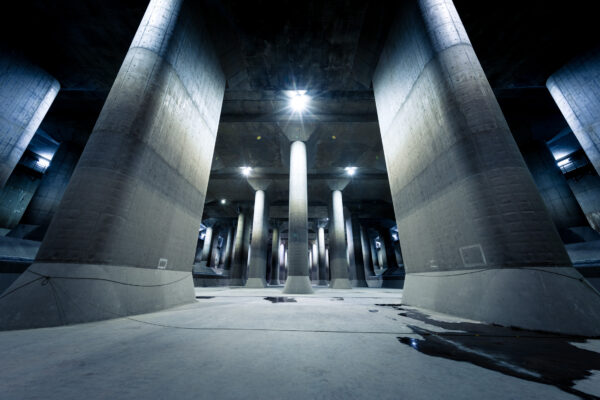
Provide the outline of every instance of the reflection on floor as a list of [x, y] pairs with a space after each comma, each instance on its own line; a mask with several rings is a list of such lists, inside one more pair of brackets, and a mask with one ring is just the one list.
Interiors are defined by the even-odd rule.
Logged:
[[281, 287], [268, 289], [216, 288], [196, 289], [196, 303], [166, 311], [107, 321], [65, 327], [0, 333], [0, 374], [1, 398], [96, 399], [142, 398], [147, 399], [421, 399], [449, 398], [481, 399], [525, 399], [600, 398], [600, 341], [530, 332], [477, 323], [403, 306], [401, 290], [363, 288], [345, 291], [315, 287], [316, 295], [281, 296]]

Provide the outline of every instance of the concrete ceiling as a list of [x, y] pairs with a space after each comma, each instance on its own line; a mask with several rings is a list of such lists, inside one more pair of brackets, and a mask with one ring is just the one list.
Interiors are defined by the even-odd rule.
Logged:
[[[393, 218], [390, 193], [370, 79], [386, 37], [395, 1], [368, 2], [352, 0], [321, 1], [259, 0], [255, 1], [203, 0], [203, 10], [228, 81], [212, 166], [205, 210], [205, 216], [234, 216], [236, 203], [253, 203], [253, 190], [240, 173], [240, 166], [253, 166], [253, 176], [273, 180], [269, 193], [275, 211], [284, 215], [287, 197], [289, 142], [283, 133], [300, 125], [314, 133], [307, 142], [309, 169], [309, 200], [316, 218], [327, 204], [329, 193], [327, 180], [345, 176], [345, 166], [358, 166], [356, 176], [344, 191], [344, 199], [350, 208], [360, 210], [364, 216]], [[23, 54], [55, 76], [63, 88], [41, 127], [56, 140], [74, 142], [82, 147], [91, 131], [148, 2], [143, 0], [62, 0], [51, 2], [40, 0], [24, 0], [3, 6], [10, 20], [0, 27], [2, 44]], [[548, 140], [563, 130], [566, 125], [544, 87], [547, 77], [572, 57], [598, 44], [594, 29], [595, 17], [589, 1], [549, 2], [540, 0], [491, 2], [454, 0], [485, 71], [518, 140], [542, 139]], [[311, 97], [310, 110], [300, 118], [291, 116], [286, 90], [306, 89]], [[219, 203], [222, 198], [227, 199], [226, 206]]]

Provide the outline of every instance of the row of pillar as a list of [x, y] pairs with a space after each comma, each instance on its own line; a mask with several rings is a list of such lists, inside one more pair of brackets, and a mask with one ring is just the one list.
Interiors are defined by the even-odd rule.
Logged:
[[[451, 0], [413, 0], [400, 3], [373, 77], [373, 88], [392, 197], [407, 273], [403, 302], [468, 318], [547, 331], [600, 335], [600, 299], [573, 267], [507, 125], [456, 10]], [[12, 285], [19, 288], [0, 300], [0, 326], [11, 329], [68, 324], [153, 311], [193, 301], [195, 292], [189, 270], [202, 214], [225, 87], [225, 78], [196, 2], [188, 0], [151, 0], [145, 14], [38, 253], [35, 263]], [[59, 89], [56, 82], [31, 69], [16, 67], [2, 56], [0, 89], [2, 118], [10, 122], [0, 137], [1, 185]], [[559, 70], [548, 82], [548, 87], [596, 169], [600, 172], [599, 88], [595, 82], [600, 63], [598, 51]], [[305, 136], [291, 139], [286, 293], [312, 293], [308, 272], [307, 170]], [[340, 189], [334, 189], [332, 197], [331, 282], [338, 287], [349, 287], [342, 236], [344, 224]], [[232, 254], [231, 279], [243, 279], [244, 237], [251, 232], [238, 223]], [[252, 255], [249, 274], [252, 284], [262, 284], [264, 255]], [[255, 218], [262, 213], [264, 222], [254, 224], [253, 233], [263, 242], [265, 205], [255, 208]], [[396, 255], [386, 234], [380, 262], [384, 264]], [[56, 296], [54, 282], [59, 284], [61, 296]], [[94, 308], [79, 307], [93, 302]]]

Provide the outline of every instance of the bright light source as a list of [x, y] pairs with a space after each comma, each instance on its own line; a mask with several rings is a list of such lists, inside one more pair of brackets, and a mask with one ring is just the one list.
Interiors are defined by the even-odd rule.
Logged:
[[44, 158], [39, 158], [37, 162], [37, 164], [40, 168], [45, 169], [50, 165], [50, 161]]
[[346, 167], [345, 170], [349, 176], [353, 176], [356, 172], [357, 167]]
[[567, 164], [571, 161], [570, 158], [565, 158], [565, 159], [558, 161], [557, 164], [560, 168], [561, 167]]
[[290, 99], [290, 106], [294, 112], [302, 113], [306, 108], [310, 99], [306, 94], [306, 91], [296, 91], [292, 96]]
[[222, 204], [226, 204], [226, 199], [221, 199], [220, 203]]
[[248, 176], [249, 176], [252, 170], [252, 168], [247, 166], [243, 167], [241, 167], [242, 173], [243, 175]]

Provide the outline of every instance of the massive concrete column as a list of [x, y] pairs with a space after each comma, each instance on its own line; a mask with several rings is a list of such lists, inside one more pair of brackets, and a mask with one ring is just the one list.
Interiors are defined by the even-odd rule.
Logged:
[[547, 209], [559, 233], [563, 236], [568, 228], [588, 225], [585, 217], [580, 207], [567, 182], [545, 142], [538, 141], [530, 143], [522, 149], [524, 158]]
[[61, 143], [42, 179], [42, 180], [23, 217], [21, 223], [25, 224], [42, 226], [47, 228], [56, 212], [81, 154], [81, 149], [67, 143]]
[[327, 285], [328, 278], [327, 277], [326, 262], [326, 257], [325, 234], [324, 230], [325, 226], [325, 222], [319, 222], [318, 229], [318, 246], [319, 258], [318, 275], [319, 285]]
[[242, 258], [242, 279], [244, 284], [247, 278], [248, 268], [251, 251], [251, 238], [252, 230], [253, 226], [252, 221], [249, 217], [251, 211], [248, 211], [248, 217], [245, 222], [243, 239], [242, 250], [243, 251]]
[[267, 286], [266, 277], [267, 262], [268, 216], [268, 206], [265, 201], [265, 190], [256, 190], [255, 197], [252, 237], [252, 248], [248, 274], [248, 279], [246, 283], [246, 287], [253, 288], [263, 288]]
[[206, 266], [210, 265], [209, 264], [211, 253], [212, 246], [213, 242], [213, 227], [211, 226], [207, 226], [205, 231], [205, 235], [203, 245], [200, 261], [206, 263]]
[[588, 222], [592, 228], [598, 232], [600, 232], [600, 177], [595, 173], [590, 173], [574, 178], [569, 178], [568, 183], [580, 206], [585, 215]]
[[308, 239], [308, 219], [307, 172], [306, 145], [301, 141], [295, 141], [291, 144], [290, 157], [289, 198], [289, 220], [288, 243], [288, 274], [283, 292], [290, 294], [300, 294], [313, 293], [307, 271], [308, 259], [307, 249]]
[[8, 179], [38, 128], [59, 91], [60, 87], [58, 81], [41, 69], [14, 55], [0, 51], [0, 188], [4, 187]]
[[227, 228], [227, 236], [225, 248], [223, 252], [222, 260], [221, 265], [224, 270], [229, 270], [231, 266], [231, 257], [233, 237], [234, 233], [232, 227], [228, 221]]
[[243, 246], [245, 218], [246, 211], [242, 209], [239, 211], [234, 242], [232, 253], [231, 262], [230, 285], [235, 286], [239, 286], [243, 285]]
[[330, 276], [331, 278], [330, 287], [334, 289], [352, 289], [349, 279], [346, 253], [345, 224], [343, 210], [342, 194], [340, 190], [332, 190], [331, 209], [329, 232], [330, 266]]
[[378, 270], [383, 269], [384, 265], [380, 259], [381, 259], [379, 252], [375, 244], [375, 240], [376, 236], [372, 235], [369, 229], [367, 229], [367, 237], [369, 241], [371, 260], [373, 267], [374, 270]]
[[600, 47], [573, 60], [553, 74], [547, 81], [546, 85], [555, 101], [581, 145], [586, 154], [598, 173], [600, 175], [600, 88], [597, 77], [600, 72]]
[[191, 271], [210, 170], [225, 85], [225, 80], [201, 18], [201, 12], [195, 2], [179, 0], [152, 0], [149, 5], [74, 173], [33, 264], [13, 285], [21, 288], [0, 300], [0, 325], [7, 329], [25, 328], [76, 323], [159, 310], [195, 300]]
[[280, 244], [281, 244], [278, 225], [273, 225], [272, 243], [271, 266], [271, 275], [269, 285], [280, 285], [279, 279], [280, 261]]
[[373, 79], [375, 98], [395, 212], [407, 275], [404, 291], [403, 303], [472, 319], [518, 327], [575, 334], [600, 335], [600, 297], [571, 265], [569, 258], [516, 145], [452, 2], [448, 0], [408, 0], [400, 3], [399, 13], [391, 29]]
[[349, 279], [351, 282], [353, 287], [355, 286], [356, 276], [356, 270], [355, 255], [353, 234], [351, 218], [349, 212], [345, 217], [345, 224], [346, 240], [347, 244], [346, 249], [346, 253], [348, 269]]
[[362, 242], [362, 229], [357, 215], [352, 215], [349, 219], [349, 225], [350, 229], [347, 229], [348, 235], [348, 243], [352, 242], [354, 268], [355, 274], [355, 278], [352, 282], [354, 287], [367, 287], [365, 272], [364, 246]]

